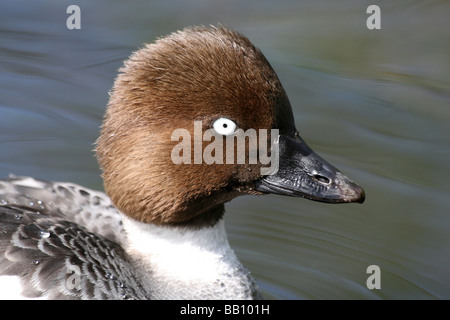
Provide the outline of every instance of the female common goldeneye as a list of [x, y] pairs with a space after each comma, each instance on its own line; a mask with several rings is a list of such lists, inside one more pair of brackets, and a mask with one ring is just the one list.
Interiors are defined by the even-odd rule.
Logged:
[[[301, 138], [296, 130], [289, 100], [276, 74], [259, 49], [255, 48], [246, 37], [229, 29], [213, 26], [188, 28], [160, 39], [133, 53], [120, 70], [112, 91], [96, 149], [103, 176], [106, 194], [69, 183], [47, 182], [27, 177], [13, 177], [0, 181], [0, 291], [13, 298], [15, 293], [22, 297], [54, 299], [252, 299], [261, 298], [257, 284], [229, 246], [224, 226], [224, 203], [240, 195], [268, 193], [301, 197], [329, 203], [364, 202], [364, 191], [311, 150]], [[244, 133], [243, 140], [239, 140], [238, 133]]]

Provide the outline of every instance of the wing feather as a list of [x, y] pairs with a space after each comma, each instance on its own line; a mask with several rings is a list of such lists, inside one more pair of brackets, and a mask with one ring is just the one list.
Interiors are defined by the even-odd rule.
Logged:
[[[147, 299], [151, 296], [141, 285], [136, 270], [121, 245], [122, 237], [114, 235], [114, 227], [119, 228], [119, 235], [122, 227], [114, 213], [110, 216], [94, 213], [88, 214], [92, 199], [86, 200], [88, 196], [79, 189], [61, 185], [50, 188], [49, 183], [33, 180], [22, 180], [22, 182], [13, 186], [4, 181], [0, 181], [0, 275], [20, 276], [24, 295], [30, 297], [44, 297], [54, 299]], [[86, 201], [81, 212], [74, 209], [63, 211], [55, 205], [62, 192], [66, 196], [76, 193], [82, 194]], [[98, 229], [103, 231], [99, 234], [92, 232], [94, 223], [87, 221], [89, 217], [102, 220]], [[95, 202], [99, 205], [103, 200], [97, 196]], [[46, 188], [48, 191], [35, 190], [39, 188]], [[17, 196], [18, 192], [28, 192]], [[46, 200], [36, 200], [39, 197]], [[102, 204], [109, 206], [108, 202]], [[112, 224], [107, 226], [107, 221]]]

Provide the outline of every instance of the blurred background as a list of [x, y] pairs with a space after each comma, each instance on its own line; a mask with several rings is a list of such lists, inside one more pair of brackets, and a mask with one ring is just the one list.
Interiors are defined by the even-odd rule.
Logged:
[[[48, 180], [75, 182], [94, 189], [102, 189], [100, 173], [92, 151], [115, 75], [123, 60], [144, 43], [190, 25], [224, 24], [240, 31], [261, 49], [278, 74], [289, 96], [300, 134], [314, 150], [366, 189], [365, 204], [331, 205], [282, 196], [241, 197], [227, 204], [227, 225], [230, 241], [240, 259], [257, 279], [266, 299], [450, 299], [450, 3], [446, 1], [237, 1], [115, 1], [107, 0], [73, 1], [37, 1], [7, 0], [0, 3], [0, 177], [5, 179], [10, 173]], [[368, 30], [366, 8], [375, 3], [381, 8], [381, 30]], [[68, 30], [66, 9], [73, 3], [81, 8], [81, 30]], [[366, 268], [377, 264], [381, 270], [381, 290], [368, 290]]]

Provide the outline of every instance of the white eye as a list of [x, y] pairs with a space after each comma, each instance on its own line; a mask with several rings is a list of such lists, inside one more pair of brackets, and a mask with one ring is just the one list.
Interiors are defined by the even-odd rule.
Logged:
[[232, 120], [225, 118], [219, 118], [214, 122], [213, 127], [216, 132], [223, 135], [230, 135], [234, 133], [236, 129], [236, 125]]

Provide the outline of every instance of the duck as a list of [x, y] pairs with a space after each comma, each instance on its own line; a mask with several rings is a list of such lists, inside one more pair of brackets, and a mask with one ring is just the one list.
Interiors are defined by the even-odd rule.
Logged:
[[[225, 203], [239, 196], [272, 194], [303, 198], [326, 203], [362, 203], [365, 198], [364, 190], [312, 150], [301, 137], [295, 125], [291, 105], [276, 73], [261, 51], [243, 34], [225, 26], [192, 26], [162, 37], [132, 53], [119, 70], [112, 89], [95, 150], [101, 170], [105, 193], [67, 182], [53, 182], [12, 175], [0, 181], [0, 292], [10, 298], [37, 299], [133, 300], [186, 299], [262, 299], [257, 282], [239, 260], [228, 242], [225, 226]], [[250, 153], [240, 162], [236, 161], [239, 147], [258, 155], [266, 152], [277, 166], [274, 170], [268, 170], [261, 157], [251, 160]], [[213, 142], [227, 142], [239, 132], [254, 132], [259, 139], [255, 145], [250, 143], [250, 134], [228, 149], [222, 144], [211, 146]], [[195, 161], [195, 152], [205, 155], [207, 147], [215, 161]], [[235, 161], [219, 161], [230, 155]]]

